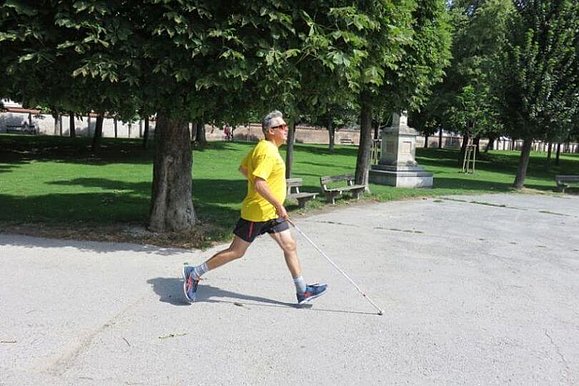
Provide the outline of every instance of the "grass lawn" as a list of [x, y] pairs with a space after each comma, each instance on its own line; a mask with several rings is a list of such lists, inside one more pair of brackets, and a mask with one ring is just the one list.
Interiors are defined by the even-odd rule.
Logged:
[[[141, 140], [117, 139], [104, 139], [102, 149], [96, 155], [90, 153], [90, 140], [86, 138], [70, 138], [1, 134], [0, 142], [0, 227], [7, 231], [67, 237], [81, 237], [91, 239], [126, 240], [119, 233], [129, 224], [143, 227], [147, 221], [151, 189], [153, 149], [143, 150]], [[212, 142], [206, 149], [193, 151], [193, 200], [201, 225], [198, 231], [171, 239], [157, 239], [150, 235], [142, 241], [165, 245], [200, 246], [210, 240], [223, 240], [228, 237], [239, 213], [240, 203], [246, 192], [246, 183], [237, 170], [240, 160], [254, 144], [248, 143]], [[458, 151], [449, 149], [417, 149], [417, 162], [434, 174], [434, 189], [403, 189], [377, 185], [370, 185], [371, 193], [365, 200], [397, 200], [420, 196], [511, 191], [519, 156], [518, 152], [497, 151], [479, 155], [475, 174], [461, 174], [457, 161]], [[338, 146], [334, 153], [330, 153], [325, 145], [311, 145], [295, 144], [293, 175], [304, 179], [303, 191], [319, 192], [319, 176], [354, 173], [357, 149], [353, 146]], [[545, 153], [533, 153], [525, 184], [527, 188], [550, 193], [555, 188], [554, 174], [579, 174], [579, 154], [561, 155], [560, 165], [548, 165]], [[305, 212], [329, 207], [322, 200], [308, 202]], [[348, 200], [340, 199], [337, 206], [346, 205]], [[291, 211], [299, 211], [296, 205], [287, 205]]]

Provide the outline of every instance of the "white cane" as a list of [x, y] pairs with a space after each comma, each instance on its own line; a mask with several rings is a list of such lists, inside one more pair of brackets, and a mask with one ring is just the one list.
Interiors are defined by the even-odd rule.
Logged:
[[358, 291], [373, 307], [377, 309], [379, 315], [383, 315], [383, 311], [369, 298], [351, 278], [340, 268], [311, 240], [295, 223], [288, 218], [288, 222], [319, 252], [323, 256], [329, 261], [331, 265], [335, 268], [347, 279], [351, 282]]

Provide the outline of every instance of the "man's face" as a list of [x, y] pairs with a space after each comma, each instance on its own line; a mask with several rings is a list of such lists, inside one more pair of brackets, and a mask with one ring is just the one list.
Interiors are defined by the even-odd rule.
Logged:
[[276, 140], [276, 142], [282, 143], [287, 140], [288, 127], [285, 121], [281, 118], [274, 118], [272, 121], [272, 126], [269, 130], [271, 138], [272, 139]]

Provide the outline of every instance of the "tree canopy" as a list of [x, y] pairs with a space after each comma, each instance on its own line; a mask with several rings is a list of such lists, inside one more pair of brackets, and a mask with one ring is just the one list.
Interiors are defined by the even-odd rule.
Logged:
[[0, 61], [5, 77], [1, 93], [29, 104], [44, 104], [57, 111], [105, 111], [128, 120], [137, 114], [156, 115], [156, 155], [154, 164], [150, 227], [158, 231], [187, 229], [195, 223], [196, 217], [191, 198], [191, 164], [187, 122], [246, 122], [249, 116], [260, 115], [274, 108], [282, 109], [291, 116], [321, 117], [337, 105], [359, 106], [364, 139], [360, 147], [358, 174], [365, 181], [369, 157], [368, 133], [373, 111], [396, 111], [420, 106], [448, 62], [450, 38], [444, 0], [359, 1], [331, 1], [305, 2], [296, 7], [295, 1], [265, 0], [234, 3], [222, 0], [172, 0], [112, 1], [96, 0], [40, 1], [9, 0], [0, 7], [0, 43], [3, 54]]
[[530, 0], [528, 1], [515, 1], [516, 12], [512, 16], [508, 44], [500, 63], [500, 99], [502, 103], [502, 119], [512, 137], [524, 139], [520, 163], [514, 183], [515, 188], [523, 188], [531, 146], [533, 139], [553, 139], [564, 140], [572, 132], [579, 108], [579, 2], [572, 0]]

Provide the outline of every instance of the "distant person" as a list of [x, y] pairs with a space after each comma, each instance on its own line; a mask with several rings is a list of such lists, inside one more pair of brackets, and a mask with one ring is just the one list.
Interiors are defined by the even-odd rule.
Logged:
[[229, 126], [225, 126], [224, 131], [225, 136], [227, 141], [231, 141], [232, 139], [232, 135], [231, 128]]
[[191, 302], [195, 301], [199, 281], [204, 274], [234, 260], [242, 257], [257, 236], [267, 233], [274, 239], [283, 251], [286, 263], [295, 284], [298, 305], [304, 304], [324, 294], [327, 289], [327, 284], [306, 284], [302, 274], [300, 263], [296, 250], [296, 244], [290, 232], [288, 222], [289, 216], [283, 204], [286, 196], [285, 163], [279, 152], [279, 148], [287, 139], [287, 125], [281, 112], [274, 111], [265, 116], [262, 122], [262, 130], [266, 139], [261, 140], [247, 155], [241, 163], [239, 170], [247, 179], [247, 194], [242, 203], [241, 215], [234, 230], [234, 239], [228, 248], [219, 252], [199, 266], [183, 266], [183, 272], [184, 282], [183, 287], [186, 298]]

